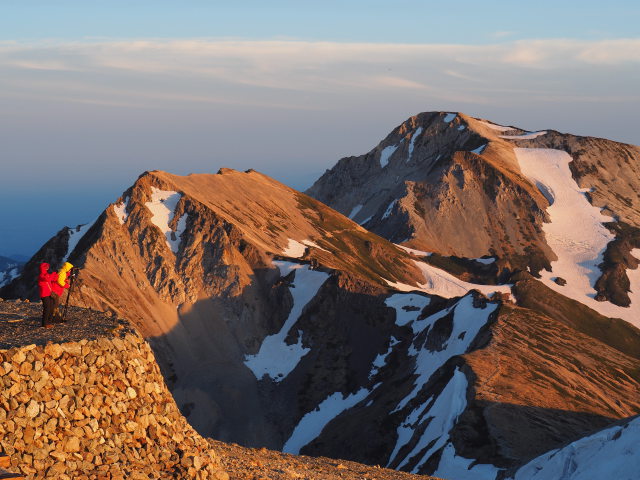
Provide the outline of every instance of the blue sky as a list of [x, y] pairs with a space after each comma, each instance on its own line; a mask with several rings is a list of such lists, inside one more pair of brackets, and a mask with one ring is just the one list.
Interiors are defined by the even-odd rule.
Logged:
[[498, 38], [574, 38], [578, 39], [619, 38], [637, 36], [640, 7], [635, 1], [609, 1], [606, 6], [600, 1], [539, 1], [531, 2], [459, 0], [455, 2], [404, 0], [394, 2], [375, 0], [345, 1], [243, 1], [240, 5], [225, 1], [110, 0], [74, 1], [5, 0], [2, 4], [3, 14], [0, 20], [0, 34], [4, 39], [21, 40], [41, 38], [71, 39], [84, 38], [171, 38], [218, 37], [251, 39], [284, 38], [313, 40], [418, 43], [428, 42], [489, 43]]
[[[216, 171], [222, 166], [240, 169], [254, 168], [302, 190], [341, 157], [366, 153], [408, 116], [427, 110], [457, 111], [533, 130], [545, 128], [639, 144], [638, 115], [640, 104], [640, 6], [635, 2], [504, 2], [248, 1], [236, 7], [229, 2], [181, 1], [0, 1], [0, 206], [0, 254], [30, 254], [62, 226], [90, 222], [146, 169], [163, 169], [179, 174]], [[69, 190], [68, 202], [50, 204], [61, 188]]]

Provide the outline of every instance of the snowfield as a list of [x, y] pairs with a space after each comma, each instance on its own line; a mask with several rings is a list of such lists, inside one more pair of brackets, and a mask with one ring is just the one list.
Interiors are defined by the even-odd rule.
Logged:
[[282, 255], [293, 258], [299, 258], [303, 256], [306, 250], [306, 246], [304, 244], [292, 239], [288, 239], [288, 246], [282, 251]]
[[409, 146], [408, 153], [407, 162], [411, 162], [412, 156], [414, 149], [415, 142], [418, 136], [422, 133], [423, 129], [422, 127], [418, 127], [411, 137], [411, 140]]
[[[431, 329], [437, 321], [449, 314], [453, 313], [453, 329], [451, 334], [440, 350], [430, 351], [429, 349], [414, 345], [409, 354], [415, 356], [415, 372], [418, 376], [415, 382], [414, 390], [400, 402], [396, 410], [402, 409], [415, 397], [428, 381], [435, 371], [453, 356], [464, 354], [481, 329], [487, 322], [491, 314], [497, 309], [497, 304], [488, 304], [485, 309], [473, 308], [473, 299], [471, 295], [466, 295], [452, 306], [421, 320], [417, 319], [421, 310], [406, 312], [397, 306], [403, 301], [395, 295], [387, 300], [387, 305], [396, 309], [396, 323], [400, 326], [409, 324], [413, 332], [415, 341], [422, 333]], [[407, 300], [416, 302], [419, 307], [421, 305], [415, 298], [408, 298]]]
[[409, 253], [419, 256], [430, 256], [434, 253], [432, 252], [423, 251], [419, 250], [410, 248], [399, 244], [394, 244], [398, 247], [404, 250]]
[[640, 476], [640, 456], [638, 452], [638, 446], [640, 442], [640, 417], [636, 417], [623, 425], [612, 427], [580, 439], [562, 448], [548, 452], [532, 460], [517, 471], [513, 480], [549, 480], [553, 479], [562, 480], [637, 480]]
[[395, 459], [401, 447], [407, 444], [415, 432], [415, 428], [411, 428], [413, 422], [416, 427], [426, 424], [426, 427], [412, 450], [405, 456], [397, 468], [401, 468], [418, 455], [419, 460], [410, 472], [417, 474], [419, 470], [436, 451], [444, 447], [444, 451], [437, 468], [433, 475], [442, 478], [449, 478], [455, 480], [495, 480], [499, 470], [495, 466], [487, 464], [477, 464], [470, 468], [474, 460], [461, 457], [456, 455], [454, 447], [450, 441], [449, 433], [454, 426], [459, 416], [466, 408], [466, 393], [468, 386], [466, 377], [457, 367], [450, 381], [439, 395], [417, 409], [405, 420], [405, 424], [399, 428], [399, 435], [398, 442], [390, 458]]
[[[472, 295], [465, 296], [449, 308], [434, 314], [424, 319], [418, 319], [422, 309], [430, 303], [429, 297], [414, 294], [395, 294], [387, 299], [386, 305], [396, 310], [396, 324], [400, 326], [410, 325], [415, 341], [408, 353], [416, 358], [414, 372], [417, 376], [413, 391], [400, 402], [394, 411], [402, 410], [415, 398], [434, 373], [452, 357], [464, 354], [497, 307], [491, 304], [483, 309], [473, 307]], [[482, 480], [494, 480], [498, 471], [493, 465], [476, 465], [471, 469], [467, 469], [474, 460], [456, 456], [454, 446], [449, 443], [449, 433], [458, 417], [466, 407], [467, 379], [457, 368], [450, 382], [438, 396], [416, 406], [398, 427], [396, 444], [387, 464], [397, 463], [397, 468], [402, 468], [429, 446], [411, 472], [417, 473], [420, 467], [440, 448], [446, 445], [444, 454], [434, 475], [446, 478]], [[440, 349], [431, 350], [425, 345], [415, 344], [420, 339], [424, 339], [424, 333], [430, 331], [438, 321], [449, 314], [453, 315], [453, 330]], [[410, 443], [416, 434], [421, 435], [412, 450], [399, 456], [401, 449]]]
[[20, 271], [19, 267], [16, 266], [2, 272], [0, 272], [0, 288], [8, 284], [12, 281], [19, 276]]
[[129, 197], [126, 197], [123, 202], [118, 204], [114, 204], [113, 207], [114, 211], [118, 218], [121, 225], [124, 225], [128, 217], [128, 215], [126, 211], [128, 207], [129, 201]]
[[299, 421], [291, 435], [282, 448], [283, 453], [300, 454], [300, 449], [319, 436], [323, 429], [327, 424], [341, 413], [347, 410], [366, 398], [370, 391], [362, 387], [360, 390], [353, 394], [345, 396], [339, 392], [334, 393], [321, 402], [316, 409], [308, 413]]
[[348, 217], [349, 219], [353, 219], [358, 213], [362, 208], [364, 206], [361, 204], [354, 206]]
[[500, 135], [500, 138], [514, 140], [525, 140], [534, 139], [538, 137], [547, 133], [547, 131], [540, 131], [536, 132], [528, 132], [524, 134], [518, 135]]
[[511, 292], [511, 285], [485, 285], [475, 284], [463, 281], [443, 270], [437, 268], [424, 262], [413, 260], [424, 276], [425, 283], [419, 283], [415, 286], [391, 281], [384, 279], [388, 285], [400, 291], [421, 291], [429, 294], [438, 295], [445, 298], [451, 298], [465, 295], [470, 290], [475, 289], [486, 295], [491, 295], [496, 292], [507, 293]]
[[389, 162], [390, 157], [394, 154], [398, 147], [398, 145], [393, 145], [395, 146], [388, 146], [384, 148], [380, 154], [380, 164], [383, 169]]
[[174, 191], [164, 191], [151, 186], [152, 191], [151, 202], [146, 202], [145, 205], [152, 215], [151, 221], [165, 235], [167, 245], [173, 253], [177, 253], [180, 242], [180, 236], [183, 232], [186, 224], [185, 214], [180, 218], [176, 232], [175, 232], [168, 226], [175, 214], [176, 207], [182, 195]]
[[391, 214], [397, 202], [397, 200], [393, 200], [387, 207], [381, 218], [383, 220], [389, 217]]
[[73, 251], [76, 247], [79, 242], [82, 238], [93, 225], [97, 219], [92, 222], [84, 225], [80, 225], [74, 229], [69, 228], [69, 238], [67, 251], [62, 262], [66, 262]]
[[454, 120], [457, 116], [457, 113], [447, 113], [447, 114], [443, 119], [443, 120], [445, 123], [449, 123]]
[[312, 247], [330, 253], [329, 250], [327, 250], [321, 247], [316, 243], [310, 240], [303, 240], [302, 243], [303, 244], [309, 247]]
[[509, 131], [515, 129], [512, 127], [499, 125], [483, 121], [479, 122], [485, 126], [497, 131], [504, 132]]
[[278, 333], [265, 337], [257, 354], [253, 355], [246, 355], [244, 363], [253, 373], [258, 380], [266, 376], [270, 377], [274, 382], [279, 382], [283, 379], [296, 367], [299, 361], [311, 350], [302, 346], [301, 335], [299, 331], [296, 344], [287, 344], [285, 340], [302, 313], [303, 309], [315, 296], [322, 285], [329, 276], [327, 273], [311, 270], [308, 265], [304, 265], [291, 262], [278, 261], [272, 263], [279, 268], [282, 278], [295, 270], [295, 278], [290, 290], [293, 297], [293, 305], [286, 321]]
[[[617, 306], [609, 302], [599, 302], [595, 300], [596, 291], [593, 287], [601, 272], [598, 266], [602, 261], [602, 256], [609, 242], [615, 237], [602, 223], [614, 221], [613, 218], [603, 215], [600, 208], [592, 206], [585, 195], [588, 190], [580, 188], [572, 177], [568, 164], [573, 160], [565, 151], [550, 149], [514, 148], [522, 172], [547, 198], [551, 204], [547, 210], [552, 222], [543, 224], [543, 228], [548, 245], [558, 257], [557, 261], [551, 263], [553, 272], [541, 271], [542, 281], [549, 287], [561, 294], [585, 304], [605, 316], [622, 318], [640, 328], [640, 269], [628, 270], [631, 283], [631, 306], [627, 308]], [[566, 286], [560, 286], [553, 281], [557, 276], [567, 281]], [[640, 253], [640, 249], [634, 249], [633, 255]]]
[[471, 150], [471, 153], [475, 153], [476, 154], [481, 155], [484, 150], [486, 149], [487, 145], [488, 144], [484, 144], [479, 147], [473, 150]]

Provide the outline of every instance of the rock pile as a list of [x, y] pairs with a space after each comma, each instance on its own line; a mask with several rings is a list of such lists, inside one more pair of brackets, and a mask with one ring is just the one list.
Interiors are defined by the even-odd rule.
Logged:
[[137, 333], [122, 328], [97, 339], [48, 344], [44, 346], [28, 345], [0, 351], [0, 442], [5, 452], [12, 457], [12, 470], [22, 472], [32, 478], [55, 478], [60, 480], [137, 479], [209, 479], [228, 480], [228, 475], [221, 469], [219, 460], [206, 440], [199, 436], [182, 416], [165, 384], [150, 347]]

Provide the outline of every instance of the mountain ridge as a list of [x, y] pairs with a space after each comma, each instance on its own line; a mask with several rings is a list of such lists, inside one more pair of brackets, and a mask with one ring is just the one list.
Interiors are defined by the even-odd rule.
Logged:
[[[522, 172], [522, 162], [511, 142], [533, 142], [544, 136], [444, 112], [419, 116], [403, 130], [395, 131], [366, 158], [353, 157], [356, 164], [367, 163], [374, 183], [396, 185], [399, 180], [373, 178], [409, 164], [415, 174], [426, 164], [441, 184], [424, 195], [460, 210], [472, 200], [481, 209], [493, 201], [487, 225], [499, 226], [495, 251], [486, 251], [488, 232], [479, 240], [457, 238], [465, 225], [458, 217], [441, 215], [440, 220], [451, 224], [446, 231], [430, 224], [438, 242], [456, 244], [434, 253], [396, 244], [371, 232], [329, 207], [258, 172], [223, 169], [218, 173], [182, 177], [159, 171], [146, 172], [91, 224], [59, 231], [28, 263], [22, 276], [0, 290], [0, 295], [35, 296], [30, 273], [43, 259], [54, 265], [66, 259], [82, 267], [75, 303], [131, 318], [152, 345], [175, 400], [191, 424], [201, 433], [248, 446], [263, 446], [308, 454], [333, 456], [451, 478], [493, 479], [514, 470], [534, 457], [639, 412], [640, 330], [625, 321], [608, 317], [563, 294], [559, 283], [550, 286], [545, 272], [561, 259], [547, 242], [547, 225], [555, 219], [551, 207], [560, 201]], [[373, 222], [400, 236], [409, 228], [402, 208], [407, 198], [394, 203], [382, 195], [370, 207], [378, 210]], [[633, 266], [634, 226], [630, 225], [610, 252], [613, 279], [622, 260]], [[420, 119], [430, 119], [437, 134], [428, 146], [420, 142], [428, 129], [418, 133]], [[504, 209], [514, 196], [524, 196], [518, 208]], [[334, 191], [356, 202], [345, 186]], [[511, 233], [524, 241], [516, 245], [504, 236]], [[356, 220], [369, 213], [364, 206], [352, 216]], [[517, 134], [517, 140], [499, 138], [498, 133]]]

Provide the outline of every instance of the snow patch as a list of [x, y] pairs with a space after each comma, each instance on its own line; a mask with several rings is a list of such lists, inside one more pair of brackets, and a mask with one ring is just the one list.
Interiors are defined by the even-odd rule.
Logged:
[[128, 213], [125, 211], [128, 209], [129, 201], [129, 197], [125, 197], [124, 202], [118, 204], [114, 204], [113, 208], [115, 213], [118, 218], [121, 225], [124, 225], [128, 217]]
[[384, 148], [380, 154], [380, 164], [383, 169], [389, 162], [390, 157], [394, 154], [398, 147], [398, 145], [393, 145], [395, 146], [388, 146]]
[[348, 216], [349, 219], [353, 219], [362, 208], [364, 206], [361, 204], [354, 206], [351, 212]]
[[475, 289], [486, 295], [491, 295], [496, 292], [506, 293], [510, 293], [511, 289], [510, 285], [482, 285], [466, 282], [459, 279], [445, 271], [432, 266], [424, 262], [414, 261], [425, 277], [426, 283], [417, 285], [425, 292], [449, 298], [465, 295], [470, 289]]
[[409, 353], [416, 356], [414, 373], [418, 374], [413, 391], [398, 404], [396, 410], [401, 410], [414, 398], [424, 386], [435, 371], [453, 356], [464, 354], [477, 335], [480, 330], [487, 322], [489, 317], [497, 308], [498, 304], [489, 304], [483, 309], [473, 307], [473, 298], [470, 294], [465, 296], [452, 306], [442, 310], [422, 320], [417, 319], [419, 312], [414, 317], [410, 324], [414, 334], [414, 341], [422, 333], [432, 328], [436, 322], [447, 315], [453, 313], [453, 328], [448, 340], [442, 345], [441, 350], [431, 351], [427, 348], [420, 346], [413, 348]]
[[413, 154], [415, 141], [420, 134], [422, 133], [423, 129], [422, 127], [418, 127], [412, 136], [411, 139], [408, 151], [408, 155], [407, 162], [410, 162]]
[[299, 258], [303, 256], [306, 250], [306, 246], [304, 244], [292, 239], [288, 239], [288, 246], [282, 251], [282, 255], [289, 257], [295, 258]]
[[430, 297], [424, 295], [414, 294], [394, 294], [385, 300], [385, 306], [396, 309], [396, 324], [399, 326], [404, 326], [415, 320], [420, 314], [423, 309], [430, 304]]
[[485, 144], [473, 150], [471, 150], [471, 152], [479, 155], [484, 151], [487, 146], [487, 144]]
[[524, 134], [518, 135], [500, 135], [500, 138], [506, 139], [519, 140], [535, 139], [536, 138], [547, 133], [547, 131], [539, 131], [535, 132], [528, 132]]
[[447, 113], [447, 114], [443, 119], [443, 120], [445, 123], [449, 123], [454, 120], [457, 116], [457, 114], [455, 113]]
[[[596, 291], [593, 286], [602, 273], [598, 266], [602, 261], [607, 244], [616, 237], [602, 224], [615, 220], [602, 214], [600, 209], [590, 204], [585, 194], [589, 190], [580, 188], [572, 176], [569, 165], [572, 160], [571, 156], [563, 151], [551, 149], [515, 148], [516, 156], [523, 174], [536, 184], [540, 190], [553, 198], [553, 203], [546, 209], [552, 222], [543, 224], [543, 228], [548, 244], [559, 259], [551, 263], [552, 273], [545, 270], [540, 271], [543, 283], [559, 293], [582, 303], [606, 316], [622, 318], [640, 328], [640, 272], [628, 270], [633, 280], [631, 287], [632, 305], [627, 308], [617, 306], [609, 302], [599, 302], [595, 300]], [[559, 276], [567, 281], [566, 286], [560, 286], [552, 280]]]
[[364, 399], [370, 392], [363, 388], [353, 394], [347, 395], [337, 392], [329, 396], [318, 405], [315, 410], [307, 413], [299, 422], [294, 429], [291, 435], [282, 448], [283, 452], [297, 455], [303, 447], [319, 436], [326, 425], [332, 420], [343, 412], [351, 408]]
[[401, 343], [396, 338], [392, 336], [389, 342], [388, 350], [383, 354], [377, 355], [372, 364], [372, 368], [368, 376], [369, 379], [372, 379], [386, 363], [386, 357], [393, 351], [393, 347], [399, 343]]
[[303, 244], [307, 246], [312, 247], [326, 252], [330, 252], [329, 251], [321, 247], [316, 243], [310, 240], [303, 240], [302, 243]]
[[501, 470], [490, 464], [478, 464], [471, 466], [476, 460], [461, 457], [456, 455], [455, 448], [450, 441], [444, 448], [439, 465], [433, 475], [438, 477], [459, 480], [495, 480], [498, 474]]
[[167, 245], [175, 254], [178, 249], [180, 241], [176, 233], [168, 226], [174, 216], [177, 205], [182, 196], [180, 193], [173, 191], [164, 191], [152, 186], [151, 189], [152, 190], [151, 201], [144, 204], [152, 215], [151, 222], [160, 229], [165, 236]]
[[383, 220], [389, 217], [394, 207], [397, 202], [397, 200], [393, 200], [388, 206], [382, 217]]
[[7, 270], [3, 271], [5, 272], [0, 272], [0, 288], [8, 284], [12, 281], [19, 276], [20, 268], [15, 266]]
[[293, 305], [286, 321], [278, 333], [265, 337], [257, 354], [245, 356], [245, 364], [253, 373], [258, 380], [266, 376], [270, 377], [273, 381], [278, 382], [285, 378], [297, 365], [300, 360], [311, 350], [302, 346], [302, 340], [299, 331], [297, 343], [289, 345], [284, 341], [302, 313], [305, 306], [314, 298], [318, 291], [329, 275], [323, 272], [311, 270], [309, 266], [285, 261], [274, 261], [273, 263], [280, 271], [281, 276], [285, 276], [295, 270], [295, 278], [290, 290], [293, 297]]
[[464, 125], [459, 125], [457, 128], [458, 131], [461, 131], [465, 129], [467, 127]]
[[97, 220], [97, 219], [92, 222], [84, 225], [79, 225], [74, 229], [70, 228], [68, 229], [69, 235], [68, 246], [67, 251], [63, 259], [63, 262], [66, 262], [71, 254], [74, 250], [79, 242], [84, 236], [87, 232], [94, 224]]
[[550, 479], [573, 480], [599, 480], [604, 479], [627, 480], [637, 480], [640, 468], [640, 457], [637, 450], [640, 439], [640, 416], [623, 425], [614, 426], [578, 440], [560, 449], [550, 451], [532, 460], [520, 468], [515, 475], [515, 480], [546, 480]]
[[432, 252], [423, 251], [419, 250], [410, 248], [399, 244], [394, 244], [398, 247], [408, 252], [409, 253], [419, 256], [430, 256], [434, 253]]
[[[431, 455], [446, 444], [449, 438], [449, 432], [453, 427], [458, 417], [464, 410], [466, 406], [466, 399], [467, 381], [465, 376], [457, 367], [451, 379], [429, 409], [425, 416], [430, 420], [425, 430], [414, 447], [399, 464], [397, 468], [401, 469], [415, 456], [426, 449], [425, 453], [414, 467], [411, 473], [416, 473]], [[395, 447], [390, 458], [390, 463], [394, 460], [403, 445], [398, 442]], [[412, 437], [415, 431], [412, 427], [409, 435], [403, 435], [404, 439]]]
[[186, 223], [188, 216], [185, 212], [180, 218], [177, 225], [176, 230], [169, 235], [167, 240], [171, 249], [174, 253], [178, 252], [182, 234], [183, 234], [186, 228]]
[[362, 221], [358, 222], [361, 225], [363, 225], [370, 221], [373, 217], [373, 215], [372, 215], [368, 217]]
[[[457, 367], [449, 382], [439, 395], [430, 397], [425, 403], [419, 405], [410, 412], [398, 428], [396, 444], [387, 465], [397, 462], [400, 469], [423, 452], [411, 473], [416, 473], [438, 449], [445, 447], [435, 475], [464, 480], [494, 480], [499, 470], [492, 465], [480, 464], [468, 469], [474, 460], [457, 456], [449, 437], [449, 433], [466, 407], [466, 393], [468, 384], [465, 376]], [[449, 358], [457, 354], [464, 353], [481, 328], [486, 322], [489, 315], [497, 306], [486, 312], [480, 310], [480, 319], [471, 304], [462, 299], [454, 309], [454, 331], [445, 347], [448, 352], [444, 353], [438, 358], [419, 358], [423, 353], [434, 354], [425, 349], [417, 353], [416, 370], [420, 377], [415, 389], [421, 389], [426, 382], [425, 375], [429, 376]], [[422, 321], [416, 321], [415, 336], [431, 326], [435, 320], [449, 313], [451, 308]], [[400, 450], [412, 441], [417, 432], [423, 430], [413, 449], [402, 457], [398, 457]], [[465, 341], [458, 338], [461, 332], [465, 332]], [[413, 397], [415, 390], [408, 398]], [[426, 367], [431, 373], [425, 372]]]
[[503, 132], [513, 130], [515, 129], [512, 127], [504, 126], [488, 122], [480, 121], [481, 124], [494, 130]]
[[493, 257], [489, 257], [491, 258], [476, 258], [472, 260], [476, 260], [475, 261], [486, 265], [494, 263], [496, 259]]

